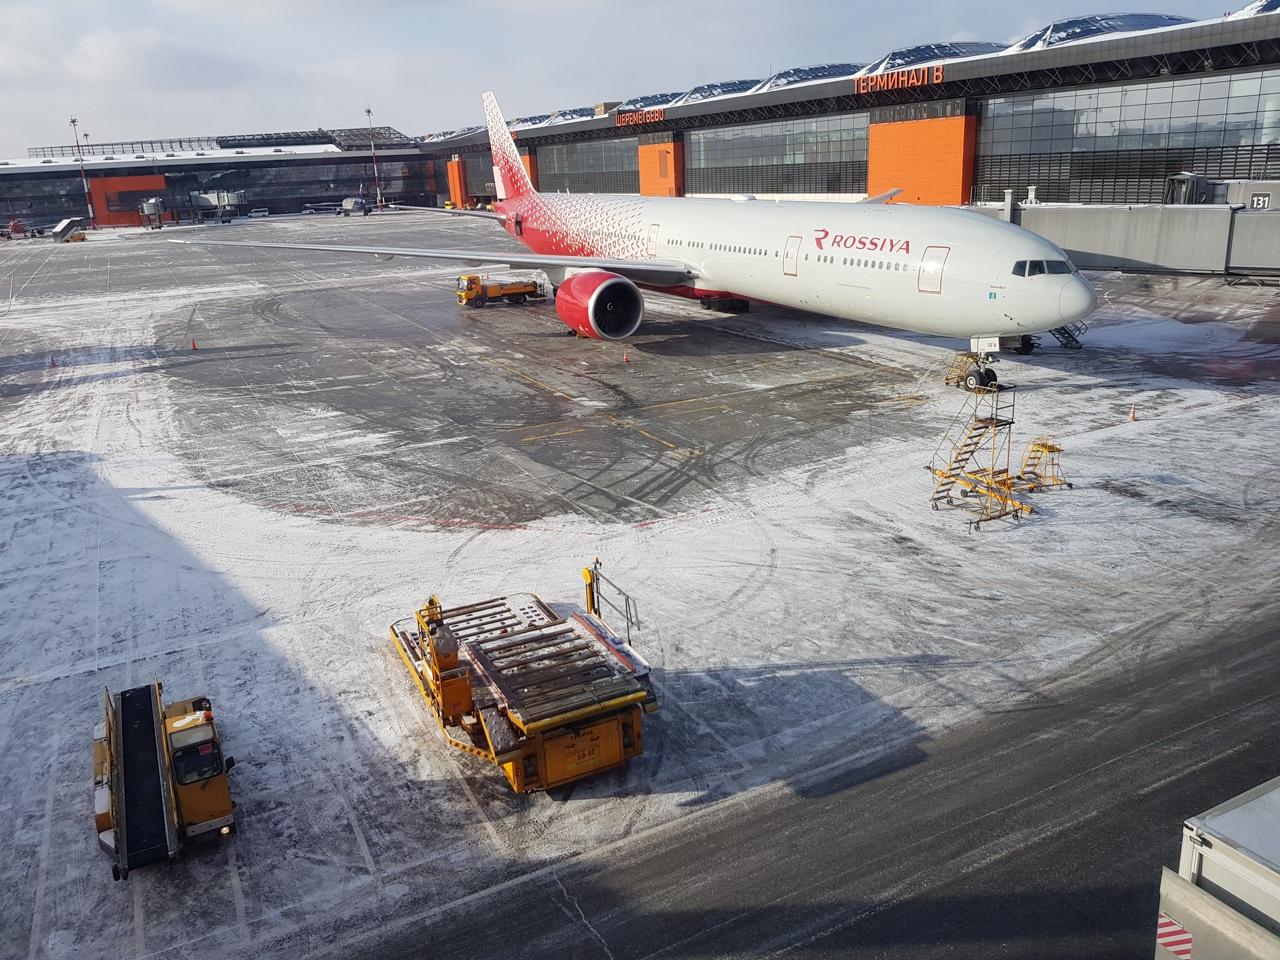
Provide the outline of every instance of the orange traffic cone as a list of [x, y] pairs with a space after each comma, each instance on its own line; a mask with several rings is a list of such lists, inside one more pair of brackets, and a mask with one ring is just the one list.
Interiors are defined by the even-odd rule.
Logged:
[[191, 348], [192, 352], [197, 350], [197, 346], [196, 341], [192, 338], [191, 344]]
[[629, 351], [624, 351], [624, 363], [630, 363], [629, 356]]
[[1136, 401], [1131, 404], [1131, 410], [1128, 416], [1128, 422], [1137, 422], [1136, 409]]

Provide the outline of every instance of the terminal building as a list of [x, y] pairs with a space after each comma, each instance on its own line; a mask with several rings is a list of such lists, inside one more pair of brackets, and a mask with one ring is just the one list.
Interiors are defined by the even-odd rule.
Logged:
[[86, 184], [98, 226], [125, 226], [143, 223], [138, 204], [154, 197], [164, 198], [168, 220], [198, 220], [213, 208], [200, 197], [228, 194], [238, 197], [239, 211], [262, 207], [273, 213], [298, 213], [310, 204], [337, 203], [350, 196], [374, 196], [379, 182], [385, 199], [425, 206], [434, 195], [433, 168], [418, 141], [388, 127], [377, 127], [186, 138], [30, 148], [27, 159], [0, 161], [0, 221], [20, 218], [39, 225], [86, 214]]
[[[1217, 179], [1280, 180], [1280, 0], [1258, 0], [1237, 13], [1208, 22], [1155, 14], [1081, 16], [1049, 24], [1016, 43], [929, 43], [892, 51], [867, 64], [839, 63], [785, 70], [767, 78], [744, 79], [509, 120], [538, 188], [551, 191], [635, 193], [660, 196], [727, 196], [853, 199], [902, 187], [905, 202], [946, 205], [1000, 200], [1010, 188], [1021, 198], [1033, 186], [1040, 202], [1147, 203], [1162, 201], [1167, 178], [1186, 171]], [[463, 206], [492, 199], [494, 188], [484, 129], [477, 127], [426, 136], [422, 147], [446, 173], [440, 198]]]
[[[1009, 189], [1021, 200], [1032, 187], [1039, 202], [1095, 204], [1160, 203], [1172, 177], [1189, 172], [1211, 180], [1280, 181], [1280, 0], [1256, 0], [1239, 12], [1205, 22], [1158, 14], [1093, 15], [1056, 21], [1015, 43], [959, 42], [918, 44], [889, 52], [868, 63], [837, 63], [787, 69], [766, 78], [746, 78], [511, 119], [510, 124], [534, 183], [543, 191], [632, 193], [653, 196], [756, 196], [762, 198], [857, 199], [902, 187], [902, 201], [926, 204], [997, 203]], [[162, 195], [172, 217], [200, 217], [196, 196], [217, 191], [243, 191], [244, 205], [282, 214], [375, 191], [374, 156], [384, 197], [397, 203], [475, 206], [496, 195], [485, 129], [477, 126], [415, 138], [384, 128], [354, 129], [35, 148], [22, 160], [0, 161], [0, 217], [51, 221], [85, 213], [82, 167], [99, 224], [137, 224], [139, 200]]]

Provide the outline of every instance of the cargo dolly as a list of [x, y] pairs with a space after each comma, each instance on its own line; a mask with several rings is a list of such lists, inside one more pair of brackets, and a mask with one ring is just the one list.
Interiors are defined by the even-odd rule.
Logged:
[[112, 859], [114, 879], [125, 879], [130, 870], [157, 862], [177, 859], [186, 843], [202, 835], [227, 836], [234, 831], [233, 808], [226, 775], [235, 764], [234, 758], [224, 758], [209, 699], [201, 697], [164, 705], [162, 683], [155, 681], [114, 695], [104, 690], [104, 720], [96, 727], [93, 751], [95, 824], [100, 848]]
[[391, 624], [391, 639], [450, 746], [498, 766], [515, 792], [528, 792], [560, 786], [599, 772], [622, 766], [643, 752], [642, 717], [659, 707], [649, 679], [650, 665], [624, 640], [614, 635], [596, 615], [578, 612], [563, 618], [537, 597], [526, 592], [446, 609], [435, 595], [414, 616]]

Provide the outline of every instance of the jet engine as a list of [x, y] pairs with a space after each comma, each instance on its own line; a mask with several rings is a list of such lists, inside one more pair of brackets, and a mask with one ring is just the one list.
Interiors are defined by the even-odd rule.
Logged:
[[589, 270], [567, 276], [557, 290], [555, 303], [557, 312], [562, 321], [577, 334], [594, 339], [622, 340], [634, 334], [642, 321], [644, 313], [644, 300], [638, 288], [629, 280], [616, 274], [601, 270]]

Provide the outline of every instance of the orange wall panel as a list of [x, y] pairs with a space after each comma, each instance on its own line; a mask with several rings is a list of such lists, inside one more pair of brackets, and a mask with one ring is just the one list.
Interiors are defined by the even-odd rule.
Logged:
[[684, 169], [683, 142], [678, 140], [673, 142], [657, 143], [641, 143], [638, 147], [639, 188], [641, 195], [678, 197], [684, 194], [683, 173]]
[[[143, 224], [143, 218], [136, 208], [142, 194], [149, 196], [164, 195], [166, 184], [164, 175], [144, 175], [140, 176], [122, 176], [90, 177], [89, 182], [90, 193], [94, 209], [95, 221], [98, 226], [136, 226]], [[135, 197], [121, 196], [130, 193], [139, 195]]]
[[529, 177], [532, 186], [535, 191], [539, 188], [538, 169], [537, 164], [536, 155], [522, 150], [519, 155]]
[[466, 188], [464, 164], [462, 158], [455, 158], [447, 161], [447, 175], [450, 199], [457, 207], [466, 207], [471, 205], [472, 199], [467, 193]]
[[970, 200], [976, 139], [976, 117], [963, 116], [873, 124], [868, 130], [868, 194], [876, 195], [898, 187], [904, 190], [896, 200], [927, 205], [963, 204]]

